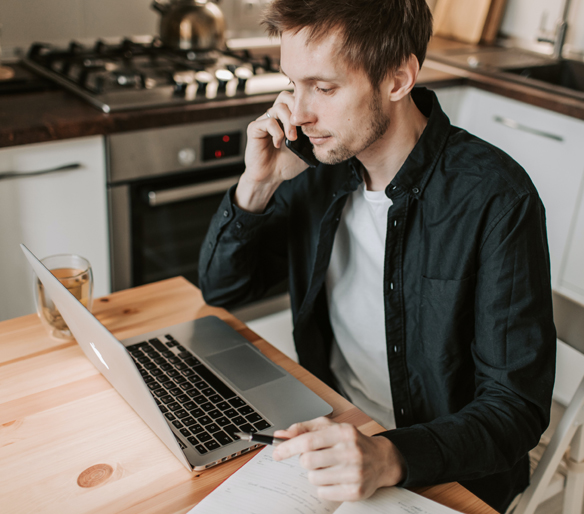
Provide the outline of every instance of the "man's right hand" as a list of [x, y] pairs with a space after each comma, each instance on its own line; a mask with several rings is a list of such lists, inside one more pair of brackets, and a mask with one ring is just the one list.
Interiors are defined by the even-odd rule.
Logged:
[[290, 123], [290, 118], [294, 103], [294, 97], [291, 92], [285, 91], [279, 95], [274, 104], [268, 111], [269, 115], [264, 114], [249, 125], [247, 131], [247, 144], [245, 154], [246, 169], [241, 177], [235, 193], [235, 203], [242, 209], [250, 212], [259, 213], [264, 211], [270, 199], [278, 187], [283, 181], [292, 179], [307, 168], [306, 164], [285, 146], [285, 139], [295, 140], [297, 136], [296, 127]]

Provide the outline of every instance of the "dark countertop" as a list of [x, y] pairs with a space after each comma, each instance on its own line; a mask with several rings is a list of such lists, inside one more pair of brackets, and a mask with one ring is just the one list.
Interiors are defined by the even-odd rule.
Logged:
[[[66, 90], [48, 90], [21, 94], [15, 93], [0, 95], [0, 148], [25, 144], [95, 135], [105, 135], [121, 132], [252, 115], [259, 115], [272, 105], [276, 95], [270, 94], [242, 99], [232, 99], [199, 104], [110, 113], [106, 114]], [[418, 84], [431, 88], [437, 88], [458, 85], [468, 85], [584, 120], [584, 101], [574, 99], [484, 74], [432, 61], [432, 53], [443, 49], [464, 48], [465, 44], [435, 39], [431, 44], [429, 56], [419, 76]]]

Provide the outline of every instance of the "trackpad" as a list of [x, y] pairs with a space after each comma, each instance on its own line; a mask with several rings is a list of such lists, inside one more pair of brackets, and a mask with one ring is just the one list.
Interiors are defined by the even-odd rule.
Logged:
[[246, 345], [242, 345], [233, 349], [216, 354], [207, 358], [208, 361], [227, 377], [240, 389], [244, 391], [285, 376], [281, 371], [256, 351]]

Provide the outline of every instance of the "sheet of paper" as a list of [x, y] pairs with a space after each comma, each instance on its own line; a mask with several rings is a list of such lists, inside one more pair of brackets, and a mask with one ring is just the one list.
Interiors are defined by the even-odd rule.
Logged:
[[249, 514], [318, 514], [332, 514], [340, 504], [319, 499], [316, 493], [316, 488], [307, 480], [307, 472], [299, 465], [298, 456], [278, 463], [272, 459], [273, 447], [267, 446], [245, 465], [230, 477], [189, 512], [189, 514], [224, 514], [228, 513]]
[[449, 514], [454, 514], [458, 512], [405, 489], [396, 487], [378, 489], [374, 495], [368, 499], [357, 502], [344, 502], [337, 511], [337, 514]]
[[362, 501], [340, 503], [319, 499], [315, 488], [308, 480], [306, 471], [300, 466], [298, 456], [278, 463], [272, 459], [273, 447], [268, 446], [230, 477], [192, 509], [188, 514], [223, 514], [235, 512], [239, 514], [323, 514], [405, 514], [453, 514], [457, 512], [407, 490], [395, 487], [379, 489], [371, 498]]

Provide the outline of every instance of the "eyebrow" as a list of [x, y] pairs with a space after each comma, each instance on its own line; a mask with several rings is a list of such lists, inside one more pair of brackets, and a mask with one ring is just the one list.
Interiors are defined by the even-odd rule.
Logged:
[[[334, 83], [338, 82], [338, 79], [334, 79], [321, 76], [311, 76], [307, 77], [303, 77], [301, 80], [306, 81], [318, 81]], [[288, 76], [281, 66], [280, 67], [280, 72], [288, 78], [290, 78]]]

